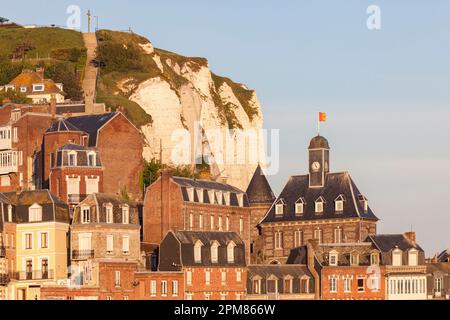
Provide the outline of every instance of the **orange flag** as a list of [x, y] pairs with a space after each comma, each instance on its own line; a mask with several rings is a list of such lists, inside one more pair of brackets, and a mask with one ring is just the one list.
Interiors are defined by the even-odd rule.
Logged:
[[323, 112], [319, 112], [319, 122], [326, 122], [327, 120], [327, 114]]

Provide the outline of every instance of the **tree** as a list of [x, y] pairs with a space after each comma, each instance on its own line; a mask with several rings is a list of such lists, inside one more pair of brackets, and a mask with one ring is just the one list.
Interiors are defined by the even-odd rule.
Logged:
[[7, 90], [9, 91], [4, 91], [0, 92], [0, 105], [4, 99], [9, 99], [12, 103], [23, 104], [28, 104], [32, 103], [32, 100], [25, 95], [25, 94], [11, 90]]

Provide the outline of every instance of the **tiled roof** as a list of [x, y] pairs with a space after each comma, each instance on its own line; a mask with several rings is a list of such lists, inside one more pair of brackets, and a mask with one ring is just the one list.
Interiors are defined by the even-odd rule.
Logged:
[[108, 113], [96, 115], [88, 115], [73, 117], [69, 117], [65, 120], [77, 128], [89, 134], [89, 146], [92, 147], [96, 146], [97, 140], [98, 130], [118, 114], [116, 111], [112, 113]]
[[[283, 215], [275, 215], [275, 206], [271, 207], [261, 223], [283, 221], [298, 221], [328, 219], [363, 218], [374, 220], [378, 220], [369, 206], [365, 213], [363, 206], [358, 198], [362, 196], [349, 174], [346, 172], [341, 173], [327, 173], [325, 186], [321, 188], [309, 188], [309, 175], [291, 176], [275, 203], [281, 201], [285, 203]], [[296, 215], [295, 210], [295, 205], [302, 197], [305, 202], [304, 213], [300, 215]], [[323, 213], [315, 213], [315, 202], [321, 197], [325, 200]], [[342, 212], [336, 212], [335, 207], [335, 201], [340, 195], [345, 199]]]
[[[65, 95], [65, 93], [58, 88], [53, 80], [49, 79], [42, 78], [39, 73], [29, 70], [25, 70], [9, 83], [15, 86], [16, 90], [21, 87], [27, 87], [26, 95], [41, 94], [60, 94]], [[44, 91], [40, 92], [32, 92], [33, 84], [44, 84]]]
[[259, 164], [250, 182], [246, 192], [250, 204], [270, 204], [274, 202], [275, 198], [274, 194], [267, 179], [262, 170]]

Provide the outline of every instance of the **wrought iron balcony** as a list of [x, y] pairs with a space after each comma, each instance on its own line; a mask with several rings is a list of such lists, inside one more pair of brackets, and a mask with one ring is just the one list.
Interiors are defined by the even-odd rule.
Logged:
[[68, 203], [71, 204], [78, 204], [84, 200], [86, 199], [87, 195], [83, 194], [69, 194], [68, 197]]
[[94, 250], [73, 250], [72, 253], [72, 260], [85, 260], [94, 258]]
[[17, 280], [43, 280], [52, 279], [54, 278], [54, 274], [53, 270], [34, 270], [32, 271], [27, 271], [15, 272], [11, 274], [11, 278]]

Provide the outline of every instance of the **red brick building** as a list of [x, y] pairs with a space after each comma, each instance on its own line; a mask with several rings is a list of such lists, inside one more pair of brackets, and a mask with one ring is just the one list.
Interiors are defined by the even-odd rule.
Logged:
[[185, 285], [184, 274], [183, 272], [141, 271], [137, 271], [134, 275], [136, 284], [135, 293], [135, 300], [185, 300]]
[[158, 270], [163, 272], [172, 271], [183, 272], [185, 281], [185, 300], [239, 300], [245, 298], [247, 272], [245, 254], [245, 245], [236, 232], [228, 232], [170, 231], [163, 240], [160, 245]]
[[88, 148], [80, 145], [72, 144], [66, 144], [50, 155], [51, 160], [50, 167], [50, 191], [71, 205], [77, 205], [89, 195], [96, 193], [103, 193], [103, 168], [98, 151], [94, 148]]
[[239, 234], [246, 244], [247, 254], [249, 254], [250, 232], [251, 228], [250, 221], [250, 211], [246, 194], [242, 191], [229, 185], [212, 181], [191, 179], [171, 176], [166, 170], [159, 179], [147, 188], [144, 204], [143, 221], [143, 241], [147, 243], [159, 244], [167, 233], [171, 230], [214, 231], [233, 231]]
[[371, 209], [366, 198], [359, 190], [348, 172], [330, 173], [329, 154], [329, 143], [324, 137], [316, 136], [311, 141], [309, 147], [309, 174], [290, 177], [282, 192], [270, 208], [260, 224], [261, 232], [264, 242], [264, 255], [263, 260], [267, 263], [285, 263], [291, 249], [301, 246], [309, 240], [316, 239], [322, 244], [335, 243], [352, 243], [364, 241], [370, 235], [376, 234], [376, 227], [378, 219]]

